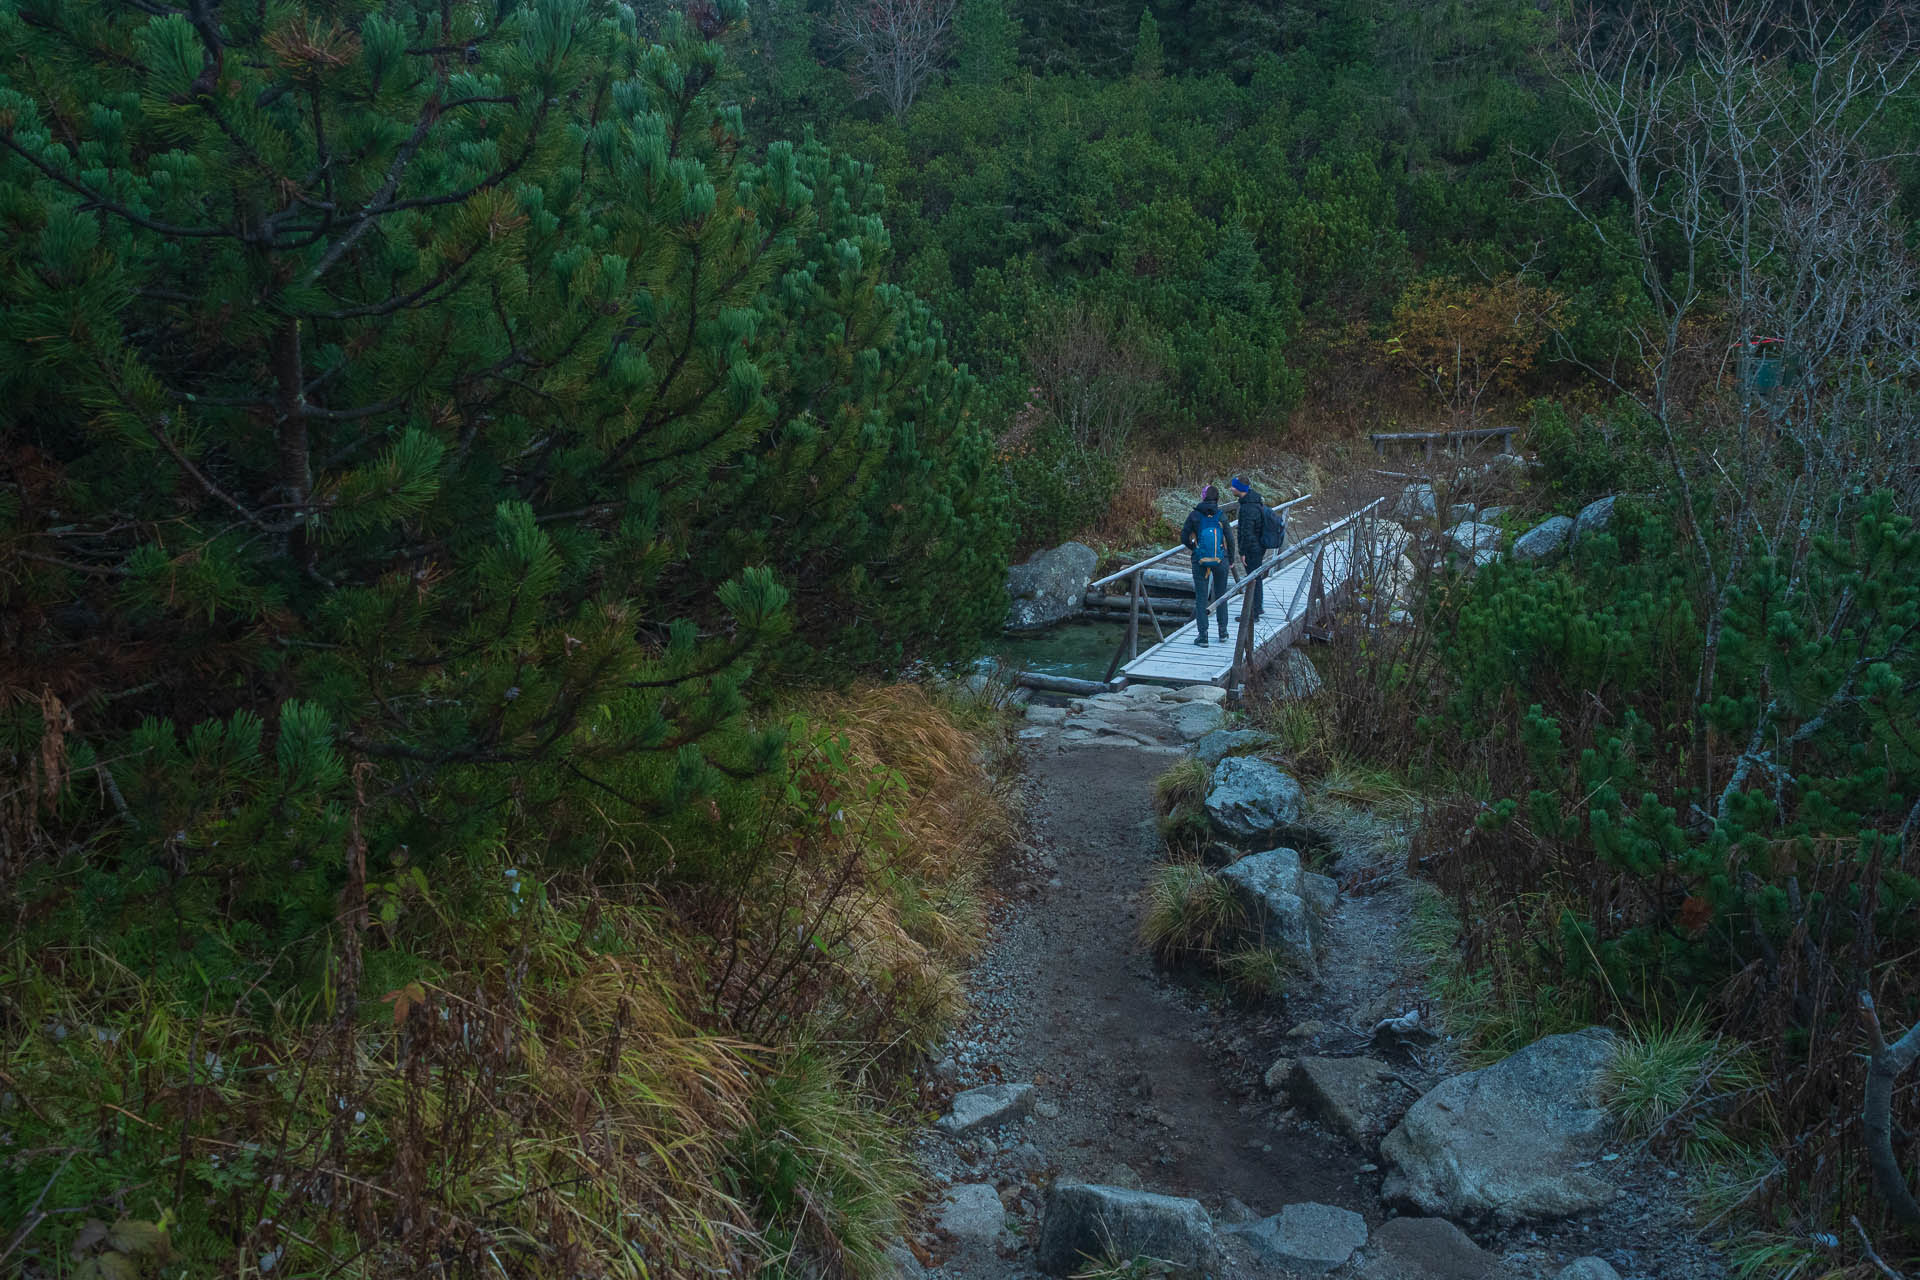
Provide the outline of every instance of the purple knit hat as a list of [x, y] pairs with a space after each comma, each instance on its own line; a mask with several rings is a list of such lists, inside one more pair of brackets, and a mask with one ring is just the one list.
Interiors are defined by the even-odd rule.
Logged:
[[1201, 495], [1201, 502], [1213, 501], [1217, 501], [1219, 495], [1215, 486], [1209, 483], [1204, 486]]

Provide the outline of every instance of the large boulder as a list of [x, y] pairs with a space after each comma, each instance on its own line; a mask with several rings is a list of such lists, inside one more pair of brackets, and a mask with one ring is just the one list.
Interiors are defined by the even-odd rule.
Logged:
[[1193, 742], [1222, 729], [1225, 723], [1225, 712], [1219, 704], [1206, 701], [1190, 701], [1177, 706], [1166, 716], [1184, 741]]
[[1364, 1218], [1346, 1209], [1315, 1203], [1289, 1204], [1278, 1214], [1255, 1223], [1230, 1229], [1231, 1233], [1247, 1241], [1262, 1260], [1279, 1265], [1295, 1275], [1321, 1275], [1342, 1266], [1367, 1242], [1368, 1233]]
[[983, 1086], [963, 1091], [954, 1097], [949, 1113], [936, 1121], [936, 1126], [952, 1136], [960, 1136], [1026, 1116], [1031, 1111], [1034, 1100], [1034, 1086], [1028, 1082]]
[[1617, 498], [1609, 495], [1587, 505], [1578, 513], [1571, 533], [1572, 541], [1577, 544], [1580, 539], [1605, 528], [1611, 523]]
[[1251, 840], [1269, 836], [1298, 821], [1304, 796], [1298, 782], [1279, 768], [1264, 761], [1243, 757], [1228, 757], [1216, 767], [1204, 805], [1213, 824], [1230, 837]]
[[1503, 534], [1498, 526], [1465, 519], [1447, 529], [1444, 538], [1449, 549], [1472, 560], [1476, 567], [1498, 557]]
[[1320, 941], [1320, 916], [1337, 902], [1337, 887], [1329, 878], [1304, 871], [1297, 851], [1281, 848], [1243, 857], [1218, 873], [1232, 889], [1247, 919], [1249, 929], [1263, 944], [1273, 946], [1303, 963], [1310, 971], [1315, 968]]
[[1413, 542], [1413, 535], [1401, 525], [1388, 521], [1376, 521], [1371, 524], [1368, 544], [1362, 555], [1379, 564], [1388, 563], [1407, 552]]
[[1519, 537], [1512, 546], [1511, 555], [1514, 560], [1524, 562], [1537, 562], [1550, 558], [1566, 545], [1575, 526], [1575, 519], [1565, 516], [1552, 516]]
[[1278, 699], [1299, 699], [1311, 697], [1321, 691], [1324, 682], [1307, 654], [1298, 647], [1291, 647], [1283, 652], [1264, 677], [1265, 687]]
[[1098, 555], [1090, 548], [1075, 541], [1037, 553], [1026, 562], [1009, 570], [1007, 584], [1010, 604], [1006, 625], [1011, 630], [1033, 630], [1058, 622], [1079, 610], [1089, 582], [1098, 564]]
[[1382, 1155], [1391, 1170], [1382, 1191], [1388, 1200], [1413, 1206], [1424, 1213], [1459, 1219], [1490, 1218], [1505, 1223], [1547, 1220], [1587, 1211], [1611, 1200], [1615, 1190], [1594, 1164], [1614, 1126], [1601, 1100], [1602, 1077], [1614, 1054], [1613, 1040], [1603, 1029], [1544, 1038], [1494, 1065], [1447, 1079], [1423, 1096], [1382, 1143]]
[[1402, 1082], [1391, 1066], [1367, 1057], [1332, 1058], [1304, 1057], [1294, 1063], [1283, 1086], [1292, 1103], [1362, 1147], [1368, 1147], [1390, 1129], [1413, 1099], [1416, 1091]]
[[1491, 1280], [1499, 1271], [1499, 1260], [1481, 1248], [1455, 1225], [1440, 1218], [1403, 1217], [1391, 1219], [1373, 1231], [1366, 1260], [1359, 1272], [1360, 1280]]
[[1048, 1196], [1035, 1261], [1040, 1269], [1054, 1275], [1070, 1275], [1088, 1260], [1125, 1259], [1141, 1256], [1162, 1260], [1189, 1271], [1204, 1272], [1212, 1267], [1218, 1254], [1212, 1224], [1204, 1208], [1197, 1201], [1119, 1187], [1079, 1183], [1055, 1183]]
[[1191, 752], [1212, 768], [1230, 755], [1250, 751], [1273, 742], [1272, 735], [1262, 731], [1246, 729], [1236, 730], [1221, 729], [1207, 734], [1193, 744]]
[[1395, 520], [1420, 522], [1434, 519], [1437, 512], [1436, 500], [1432, 485], [1426, 482], [1406, 485], [1392, 510]]

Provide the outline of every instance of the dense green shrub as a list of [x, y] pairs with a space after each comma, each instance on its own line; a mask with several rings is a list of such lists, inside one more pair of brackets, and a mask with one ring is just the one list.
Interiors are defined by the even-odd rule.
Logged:
[[[1706, 567], [1670, 514], [1622, 500], [1608, 529], [1582, 539], [1567, 562], [1546, 568], [1499, 562], [1447, 587], [1456, 608], [1431, 613], [1448, 695], [1424, 725], [1453, 767], [1481, 773], [1489, 792], [1467, 844], [1437, 867], [1474, 926], [1473, 950], [1482, 956], [1522, 949], [1532, 960], [1498, 973], [1523, 1003], [1533, 986], [1570, 983], [1619, 1014], [1639, 1019], [1710, 1000], [1735, 1039], [1764, 1046], [1789, 1133], [1860, 1105], [1855, 999], [1870, 991], [1900, 1026], [1920, 1016], [1920, 991], [1902, 960], [1920, 940], [1920, 881], [1909, 868], [1920, 759], [1909, 728], [1920, 719], [1920, 534], [1882, 492], [1854, 503], [1842, 530], [1809, 538], [1797, 565], [1754, 548], [1734, 565], [1715, 627], [1708, 627]], [[1802, 1153], [1860, 1167], [1852, 1139]], [[1859, 1206], [1823, 1192], [1813, 1197], [1832, 1213]]]
[[[1008, 524], [990, 441], [927, 306], [884, 278], [890, 248], [870, 171], [813, 143], [747, 150], [741, 114], [714, 94], [735, 3], [666, 19], [650, 42], [630, 8], [591, 0], [217, 10], [0, 0], [0, 638], [0, 757], [8, 774], [0, 846], [12, 936], [0, 1007], [9, 1058], [34, 1075], [36, 1153], [1, 1161], [0, 1218], [19, 1223], [38, 1198], [68, 1214], [151, 1177], [155, 1132], [195, 1158], [159, 1178], [193, 1263], [288, 1247], [271, 1223], [299, 1218], [319, 1269], [411, 1274], [442, 1244], [469, 1263], [562, 1201], [540, 1178], [589, 1183], [543, 1257], [520, 1273], [582, 1274], [623, 1256], [609, 1215], [642, 1211], [668, 1274], [730, 1256], [759, 1224], [718, 1200], [719, 1135], [745, 1116], [822, 991], [813, 955], [851, 964], [844, 903], [891, 853], [882, 827], [850, 829], [848, 816], [885, 811], [889, 781], [812, 742], [796, 757], [772, 705], [796, 681], [962, 656], [1001, 621]], [[59, 1035], [88, 1025], [125, 1040], [92, 1071], [68, 1071]], [[105, 1105], [141, 1138], [64, 1151], [65, 1134], [99, 1132]], [[262, 1151], [223, 1166], [208, 1143], [232, 1142], [233, 1106]], [[683, 1040], [695, 1097], [654, 1100]], [[673, 1124], [692, 1128], [683, 1168], [646, 1143]], [[836, 1018], [835, 1032], [892, 1045], [910, 1033]], [[609, 1107], [605, 1147], [561, 1136]], [[537, 1179], [521, 1197], [485, 1181], [516, 1165]], [[747, 970], [700, 953], [712, 936], [753, 957]], [[368, 1184], [406, 1207], [374, 1213]], [[902, 986], [893, 1017], [928, 1003]], [[353, 1098], [350, 1125], [321, 1097]]]

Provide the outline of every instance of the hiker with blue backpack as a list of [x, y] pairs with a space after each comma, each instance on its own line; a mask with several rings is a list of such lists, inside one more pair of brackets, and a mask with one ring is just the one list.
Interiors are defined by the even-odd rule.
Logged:
[[1236, 559], [1234, 534], [1219, 506], [1217, 489], [1209, 483], [1204, 487], [1200, 501], [1188, 516], [1182, 529], [1181, 542], [1190, 552], [1195, 593], [1195, 645], [1208, 646], [1207, 610], [1211, 600], [1220, 600], [1217, 615], [1220, 641], [1227, 639], [1228, 609], [1223, 597], [1227, 591], [1229, 566]]
[[[1243, 477], [1235, 475], [1228, 485], [1239, 497], [1237, 541], [1246, 574], [1252, 574], [1259, 568], [1267, 551], [1282, 549], [1285, 539], [1285, 524], [1279, 513], [1266, 506], [1262, 497]], [[1264, 581], [1256, 581], [1246, 590], [1247, 602], [1242, 606], [1257, 620], [1263, 612]]]

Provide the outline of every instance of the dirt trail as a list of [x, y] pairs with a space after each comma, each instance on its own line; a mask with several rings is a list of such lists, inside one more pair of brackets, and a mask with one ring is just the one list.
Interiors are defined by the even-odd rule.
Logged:
[[[928, 1138], [923, 1155], [945, 1182], [995, 1182], [1018, 1217], [1023, 1180], [1044, 1170], [1070, 1179], [1140, 1185], [1149, 1190], [1198, 1198], [1220, 1220], [1231, 1221], [1299, 1201], [1319, 1201], [1379, 1216], [1360, 1153], [1328, 1136], [1284, 1128], [1258, 1079], [1286, 1022], [1248, 1019], [1156, 971], [1136, 937], [1141, 893], [1161, 848], [1154, 824], [1152, 784], [1179, 752], [1131, 745], [1066, 747], [1050, 737], [1029, 754], [1030, 839], [1041, 862], [1013, 871], [1031, 897], [1011, 902], [973, 978], [974, 1019], [956, 1038], [954, 1059], [941, 1065], [957, 1088], [1004, 1080], [1036, 1082], [1041, 1104], [1020, 1145]], [[976, 1249], [955, 1254], [939, 1274], [970, 1280], [1029, 1274], [1031, 1270]]]

